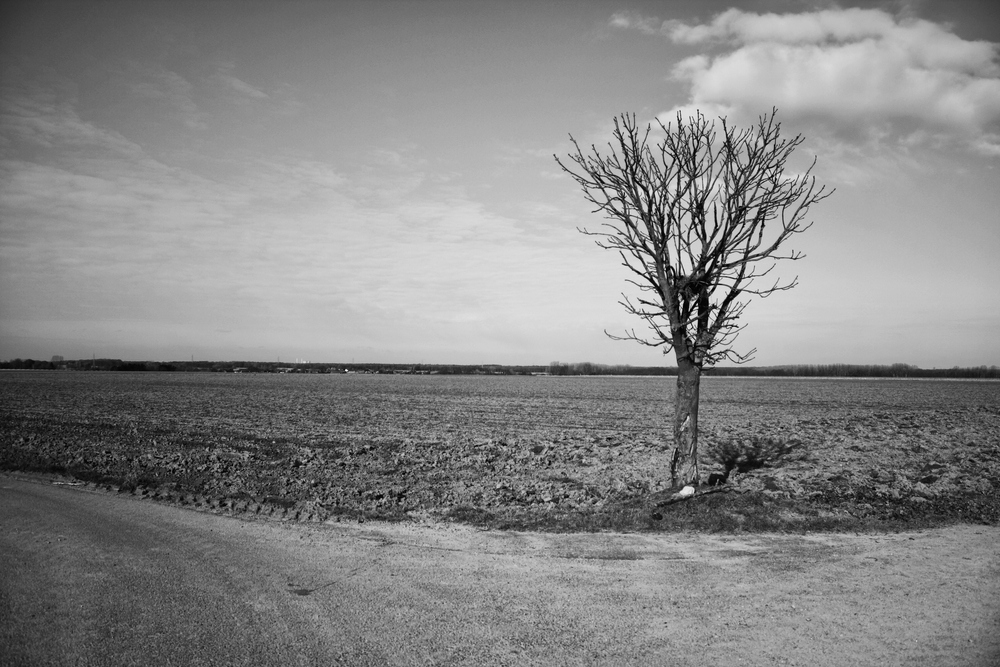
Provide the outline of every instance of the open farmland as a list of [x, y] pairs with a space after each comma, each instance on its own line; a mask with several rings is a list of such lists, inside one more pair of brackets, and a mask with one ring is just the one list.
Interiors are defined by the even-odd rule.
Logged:
[[709, 456], [718, 443], [762, 436], [799, 444], [789, 455], [731, 480], [727, 491], [664, 507], [670, 452], [668, 432], [675, 378], [593, 377], [424, 376], [9, 372], [0, 374], [0, 467], [62, 474], [119, 491], [220, 512], [309, 520], [338, 518], [426, 519], [447, 518], [486, 525], [556, 529], [845, 529], [920, 526], [957, 521], [997, 523], [1000, 518], [1000, 382], [957, 381], [706, 378], [702, 385], [702, 475], [722, 470]]

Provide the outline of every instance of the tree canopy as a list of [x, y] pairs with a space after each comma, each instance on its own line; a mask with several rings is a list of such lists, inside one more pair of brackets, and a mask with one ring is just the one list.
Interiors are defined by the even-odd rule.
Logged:
[[634, 114], [624, 114], [614, 120], [614, 139], [605, 155], [594, 146], [586, 155], [574, 138], [569, 166], [557, 157], [560, 167], [580, 185], [588, 199], [607, 220], [600, 231], [580, 230], [596, 238], [600, 247], [617, 252], [631, 275], [629, 282], [639, 289], [638, 297], [622, 296], [623, 307], [646, 322], [650, 332], [643, 336], [630, 329], [623, 335], [609, 335], [675, 351], [679, 360], [701, 367], [726, 359], [739, 363], [751, 359], [755, 350], [740, 355], [731, 345], [743, 326], [738, 322], [752, 296], [763, 297], [796, 286], [797, 278], [785, 281], [770, 277], [777, 260], [802, 258], [802, 253], [784, 247], [789, 238], [810, 228], [805, 219], [811, 205], [830, 195], [811, 174], [815, 160], [803, 174], [787, 175], [786, 162], [803, 137], [782, 138], [774, 109], [749, 128], [735, 129], [721, 118], [721, 134], [700, 112], [685, 121], [679, 112], [675, 124], [639, 127]]

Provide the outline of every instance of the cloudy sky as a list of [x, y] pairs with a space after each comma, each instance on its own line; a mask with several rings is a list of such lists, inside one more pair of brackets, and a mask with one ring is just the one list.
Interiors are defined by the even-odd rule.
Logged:
[[556, 360], [651, 365], [665, 363], [660, 351], [604, 337], [636, 325], [617, 303], [626, 275], [614, 257], [575, 230], [600, 223], [551, 156], [569, 152], [569, 133], [585, 144], [607, 142], [613, 117], [628, 110], [647, 122], [696, 109], [743, 124], [776, 105], [786, 133], [806, 136], [798, 153], [836, 193], [813, 210], [814, 227], [794, 240], [807, 258], [778, 267], [784, 277], [800, 276], [798, 288], [749, 305], [737, 350], [759, 349], [754, 363], [911, 363], [928, 368], [1000, 363], [1000, 11], [992, 0], [829, 4], [794, 0], [629, 2], [368, 1], [362, 2], [7, 2], [0, 23], [0, 358], [211, 359], [543, 364]]

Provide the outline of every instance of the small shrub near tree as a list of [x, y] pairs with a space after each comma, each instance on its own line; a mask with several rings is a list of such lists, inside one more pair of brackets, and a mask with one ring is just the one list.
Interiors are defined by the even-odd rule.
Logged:
[[724, 467], [726, 478], [735, 469], [740, 475], [766, 466], [771, 467], [800, 456], [804, 444], [800, 439], [761, 435], [731, 437], [710, 442], [706, 450], [706, 457]]

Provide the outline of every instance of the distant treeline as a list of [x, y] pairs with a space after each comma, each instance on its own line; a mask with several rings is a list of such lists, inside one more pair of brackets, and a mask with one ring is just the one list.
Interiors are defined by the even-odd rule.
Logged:
[[[1000, 379], [1000, 367], [994, 365], [965, 368], [955, 367], [947, 369], [925, 369], [911, 365], [898, 363], [890, 365], [832, 364], [812, 365], [790, 365], [761, 367], [751, 366], [723, 366], [706, 369], [705, 376], [762, 377], [810, 377], [907, 378], [943, 378]], [[661, 375], [672, 376], [677, 375], [677, 367], [636, 367], [624, 365], [604, 365], [589, 363], [563, 364], [554, 362], [546, 369], [550, 375]]]
[[[677, 376], [677, 368], [668, 366], [647, 367], [624, 365], [608, 365], [585, 362], [567, 364], [556, 362], [545, 365], [504, 365], [494, 364], [476, 365], [337, 363], [299, 363], [231, 361], [224, 362], [202, 361], [125, 361], [118, 359], [45, 360], [15, 359], [0, 363], [1, 369], [96, 371], [278, 373], [440, 374], [459, 375], [539, 375], [562, 376], [603, 375]], [[964, 368], [926, 369], [906, 364], [878, 365], [836, 364], [794, 365], [760, 367], [750, 366], [715, 367], [704, 372], [709, 376], [784, 377], [924, 378], [985, 379], [1000, 379], [1000, 367], [994, 365]]]
[[144, 361], [143, 362], [125, 361], [118, 359], [55, 360], [48, 361], [18, 358], [10, 361], [0, 362], [0, 369], [49, 370], [91, 370], [114, 371], [167, 371], [186, 370], [178, 368], [176, 364]]
[[779, 377], [847, 377], [870, 378], [940, 378], [963, 379], [1000, 379], [1000, 367], [994, 365], [962, 368], [958, 366], [946, 369], [926, 369], [906, 364], [878, 365], [824, 364], [822, 365], [798, 365], [763, 367], [719, 367], [710, 371], [710, 375], [731, 376]]

